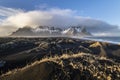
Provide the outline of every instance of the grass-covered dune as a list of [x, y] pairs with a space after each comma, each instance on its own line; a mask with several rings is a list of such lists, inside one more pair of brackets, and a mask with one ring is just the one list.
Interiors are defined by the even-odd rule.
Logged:
[[0, 38], [0, 61], [5, 61], [4, 66], [1, 62], [0, 65], [0, 80], [120, 80], [120, 46], [119, 44], [115, 44], [104, 42], [93, 41], [89, 40], [77, 39], [61, 37], [38, 38], [14, 38], [10, 37], [8, 38]]
[[120, 78], [120, 63], [117, 63], [112, 60], [108, 59], [107, 59], [104, 57], [100, 57], [89, 54], [83, 53], [77, 53], [79, 54], [67, 55], [69, 54], [64, 54], [60, 56], [51, 57], [45, 58], [39, 61], [37, 61], [31, 64], [32, 65], [27, 65], [26, 67], [18, 69], [16, 69], [5, 74], [0, 77], [1, 79], [2, 80], [119, 80]]

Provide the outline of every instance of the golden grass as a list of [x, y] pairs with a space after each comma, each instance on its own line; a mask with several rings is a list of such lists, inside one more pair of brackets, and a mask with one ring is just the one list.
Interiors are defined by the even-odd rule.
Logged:
[[[59, 65], [61, 66], [60, 70], [64, 72], [62, 73], [62, 72], [58, 74], [61, 74], [65, 73], [65, 75], [69, 76], [71, 79], [71, 77], [73, 74], [71, 76], [69, 75], [74, 72], [67, 71], [69, 70], [69, 67], [67, 67], [68, 69], [66, 72], [66, 66], [68, 65], [72, 66], [72, 69], [70, 70], [78, 69], [79, 72], [79, 69], [81, 74], [77, 73], [76, 72], [77, 77], [79, 74], [79, 77], [83, 75], [86, 76], [86, 79], [86, 80], [90, 80], [88, 79], [87, 78], [87, 77], [91, 77], [92, 80], [92, 78], [94, 79], [95, 77], [95, 80], [102, 80], [100, 79], [108, 80], [112, 80], [113, 78], [113, 74], [116, 74], [113, 72], [117, 72], [116, 75], [115, 79], [118, 80], [116, 79], [120, 78], [120, 65], [119, 63], [115, 63], [115, 62], [111, 60], [106, 58], [107, 57], [101, 57], [89, 54], [90, 53], [80, 53], [76, 54], [64, 54], [61, 56], [48, 57], [44, 58], [39, 61], [36, 61], [30, 65], [28, 65], [25, 67], [18, 69], [13, 70], [6, 73], [1, 76], [2, 80], [7, 80], [5, 79], [9, 80], [13, 79], [14, 80], [19, 80], [21, 79], [17, 79], [21, 76], [24, 78], [20, 78], [25, 80], [31, 79], [27, 77], [29, 76], [28, 75], [31, 75], [30, 78], [31, 77], [36, 77], [34, 76], [33, 75], [37, 74], [34, 70], [39, 70], [39, 68], [42, 63], [51, 62], [56, 63], [51, 65], [56, 66], [55, 64]], [[108, 65], [105, 63], [105, 65], [103, 65], [97, 61], [99, 61], [100, 60], [104, 60], [112, 62], [114, 64]], [[49, 80], [47, 78], [45, 79], [40, 75], [42, 74], [38, 72], [38, 74], [36, 78], [33, 79], [36, 80], [40, 80], [38, 79], [38, 75], [42, 77], [41, 78], [41, 80]], [[45, 74], [43, 76], [48, 76], [50, 72], [49, 69], [47, 74], [45, 71]], [[54, 75], [54, 73], [51, 73], [55, 76], [58, 77], [57, 80], [60, 80], [59, 75]], [[84, 71], [88, 71], [90, 73], [88, 74], [89, 73], [84, 73]], [[109, 74], [105, 72], [108, 71], [109, 71]], [[78, 76], [76, 80], [80, 80], [78, 78]], [[82, 61], [78, 60], [80, 59], [84, 61]], [[49, 68], [51, 66], [48, 66], [48, 70]], [[98, 69], [101, 68], [101, 70]], [[30, 74], [29, 71], [30, 72], [32, 73]], [[25, 78], [27, 78], [27, 79], [23, 79]], [[84, 63], [85, 60], [85, 65]], [[30, 71], [32, 71], [33, 69], [33, 72]], [[44, 73], [43, 71], [42, 73]], [[33, 74], [32, 76], [31, 74]], [[69, 78], [68, 80], [70, 80]], [[23, 74], [25, 75], [22, 75]]]

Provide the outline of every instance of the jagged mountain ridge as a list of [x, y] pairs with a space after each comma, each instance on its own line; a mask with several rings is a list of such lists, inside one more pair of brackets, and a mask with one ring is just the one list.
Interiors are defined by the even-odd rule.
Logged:
[[67, 29], [62, 32], [64, 34], [71, 35], [75, 35], [80, 36], [78, 35], [83, 36], [91, 35], [91, 33], [87, 31], [85, 27], [71, 27]]
[[72, 36], [74, 35], [79, 36], [89, 36], [92, 35], [88, 32], [87, 31], [85, 27], [84, 28], [80, 27], [76, 27], [75, 25], [75, 27], [71, 27], [67, 29], [63, 30], [61, 28], [51, 27], [44, 26], [40, 26], [35, 28], [27, 27], [20, 28], [11, 34], [10, 36], [52, 36], [56, 35], [65, 36], [67, 35]]

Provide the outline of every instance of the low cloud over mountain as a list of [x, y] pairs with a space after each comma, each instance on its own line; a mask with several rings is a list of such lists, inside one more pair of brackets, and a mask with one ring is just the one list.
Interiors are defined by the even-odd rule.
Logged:
[[21, 9], [17, 9], [2, 7], [0, 7], [0, 34], [1, 34], [0, 36], [3, 36], [8, 35], [15, 31], [19, 28], [23, 27], [27, 25], [27, 26], [36, 27], [41, 25], [42, 26], [52, 26], [66, 28], [70, 26], [77, 25], [83, 26], [87, 27], [88, 30], [95, 35], [106, 35], [110, 36], [112, 31], [112, 35], [117, 36], [120, 34], [120, 30], [118, 26], [116, 26], [108, 24], [105, 22], [98, 20], [87, 17], [82, 17], [78, 15], [77, 16], [77, 11], [76, 11], [69, 9], [65, 9], [53, 8], [42, 10], [38, 10], [26, 11]]

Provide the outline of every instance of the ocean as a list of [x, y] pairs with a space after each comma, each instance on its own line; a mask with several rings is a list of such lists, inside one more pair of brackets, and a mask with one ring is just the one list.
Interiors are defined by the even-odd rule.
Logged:
[[120, 44], [120, 37], [85, 37], [85, 39], [88, 39], [97, 41], [108, 42], [113, 43]]

